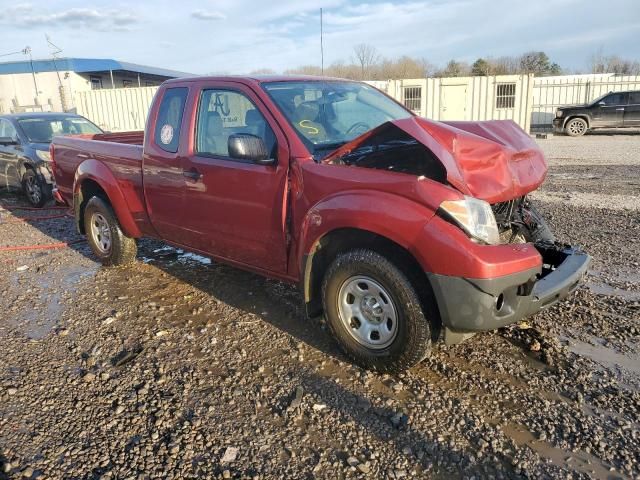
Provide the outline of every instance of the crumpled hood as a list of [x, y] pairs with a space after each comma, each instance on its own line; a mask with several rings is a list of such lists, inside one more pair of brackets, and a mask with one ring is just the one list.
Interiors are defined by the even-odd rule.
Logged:
[[[447, 182], [464, 194], [493, 203], [510, 200], [524, 195], [538, 188], [544, 180], [547, 170], [546, 162], [542, 153], [535, 143], [515, 122], [508, 120], [473, 122], [469, 121], [453, 122], [437, 122], [418, 117], [411, 117], [390, 122], [430, 150], [445, 168]], [[389, 122], [364, 134], [338, 149], [322, 161], [329, 162], [351, 152], [366, 141], [370, 142], [379, 133], [389, 126]]]

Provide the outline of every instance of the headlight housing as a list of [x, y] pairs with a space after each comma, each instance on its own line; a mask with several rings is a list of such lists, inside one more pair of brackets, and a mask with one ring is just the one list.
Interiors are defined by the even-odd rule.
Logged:
[[499, 233], [494, 213], [489, 203], [466, 195], [463, 200], [455, 200], [445, 201], [440, 205], [439, 212], [443, 216], [457, 225], [470, 237], [475, 241], [486, 244], [493, 245], [499, 244], [500, 240]]
[[50, 151], [36, 150], [36, 154], [39, 159], [46, 162], [50, 162], [51, 160]]
[[556, 118], [561, 118], [563, 114], [563, 111], [561, 110], [556, 110]]

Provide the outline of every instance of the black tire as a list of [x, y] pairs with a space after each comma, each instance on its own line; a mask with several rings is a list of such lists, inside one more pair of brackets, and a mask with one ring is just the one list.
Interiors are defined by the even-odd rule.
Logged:
[[94, 254], [104, 266], [115, 266], [128, 264], [135, 260], [137, 252], [136, 240], [124, 234], [110, 205], [101, 198], [94, 196], [88, 202], [84, 210], [83, 220], [88, 242]]
[[24, 192], [29, 202], [33, 207], [42, 208], [52, 197], [52, 186], [46, 183], [43, 177], [37, 173], [34, 169], [27, 167], [22, 180], [23, 193]]
[[574, 137], [583, 136], [588, 130], [588, 123], [582, 118], [574, 118], [569, 120], [565, 126], [565, 131], [567, 135]]
[[[393, 263], [383, 256], [371, 250], [359, 249], [340, 254], [328, 268], [323, 281], [322, 292], [325, 316], [332, 332], [344, 352], [360, 366], [382, 372], [399, 372], [410, 368], [428, 356], [431, 348], [432, 328], [430, 321], [426, 318], [420, 297], [406, 274]], [[384, 293], [388, 296], [396, 314], [395, 335], [388, 345], [382, 347], [370, 348], [355, 338], [354, 333], [360, 330], [360, 320], [355, 317], [343, 323], [338, 299], [346, 286], [362, 277], [369, 279], [383, 288]], [[354, 321], [358, 324], [347, 326], [345, 323]]]

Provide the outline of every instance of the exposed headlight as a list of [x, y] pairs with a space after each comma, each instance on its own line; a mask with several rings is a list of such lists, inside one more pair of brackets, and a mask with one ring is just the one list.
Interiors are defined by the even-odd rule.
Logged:
[[563, 114], [563, 111], [561, 110], [556, 110], [556, 118], [561, 118]]
[[36, 149], [36, 154], [38, 158], [46, 162], [50, 162], [51, 160], [50, 154], [49, 151], [37, 150]]
[[448, 201], [444, 201], [440, 206], [441, 213], [455, 223], [473, 239], [482, 243], [494, 245], [500, 242], [498, 229], [494, 214], [490, 205], [486, 202], [466, 195], [463, 200]]

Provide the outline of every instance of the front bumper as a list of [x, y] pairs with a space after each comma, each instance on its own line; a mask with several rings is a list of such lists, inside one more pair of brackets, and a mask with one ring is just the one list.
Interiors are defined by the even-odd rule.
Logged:
[[553, 126], [553, 131], [556, 132], [560, 133], [564, 131], [564, 118], [554, 118], [552, 122]]
[[51, 185], [55, 185], [55, 180], [51, 168], [50, 163], [46, 162], [42, 162], [37, 165], [37, 172], [40, 174], [47, 184]]
[[445, 342], [456, 343], [464, 339], [465, 334], [499, 328], [518, 321], [563, 299], [578, 287], [591, 259], [589, 255], [575, 248], [547, 243], [535, 245], [542, 256], [543, 265], [529, 270], [491, 279], [476, 279], [449, 276], [427, 273], [436, 298], [445, 332]]

